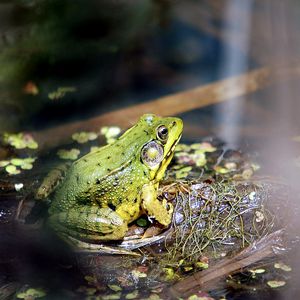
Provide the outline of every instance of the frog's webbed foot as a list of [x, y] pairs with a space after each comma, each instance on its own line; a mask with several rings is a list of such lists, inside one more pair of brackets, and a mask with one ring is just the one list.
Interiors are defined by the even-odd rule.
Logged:
[[79, 240], [69, 236], [64, 236], [62, 233], [61, 236], [67, 243], [73, 247], [76, 252], [85, 253], [111, 254], [124, 255], [141, 256], [141, 254], [137, 252], [131, 251], [145, 246], [148, 246], [161, 241], [165, 239], [164, 235], [150, 237], [148, 238], [125, 238], [118, 246], [114, 246], [101, 244], [90, 243]]
[[165, 239], [165, 237], [164, 235], [160, 235], [158, 236], [154, 236], [146, 238], [140, 238], [132, 239], [128, 238], [124, 239], [122, 243], [119, 246], [125, 249], [133, 250], [141, 247], [148, 246], [155, 243], [159, 242]]
[[109, 208], [101, 208], [97, 206], [84, 206], [80, 207], [75, 207], [66, 211], [56, 213], [50, 216], [48, 223], [58, 234], [62, 234], [66, 237], [70, 237], [76, 239], [91, 242], [89, 241], [113, 240], [121, 240], [124, 236], [127, 230], [127, 224], [116, 212]]
[[141, 256], [141, 254], [140, 253], [131, 251], [131, 249], [118, 246], [110, 246], [102, 244], [89, 243], [72, 237], [61, 234], [61, 237], [70, 245], [74, 248], [75, 252], [86, 253], [110, 254], [117, 255], [124, 255]]

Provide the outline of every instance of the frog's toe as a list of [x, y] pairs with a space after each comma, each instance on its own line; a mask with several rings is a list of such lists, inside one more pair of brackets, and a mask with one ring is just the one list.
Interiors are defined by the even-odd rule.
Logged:
[[82, 252], [88, 253], [109, 254], [125, 255], [140, 256], [141, 254], [136, 252], [115, 246], [111, 246], [100, 244], [86, 242], [72, 237], [68, 236], [63, 237], [63, 234], [62, 236], [74, 249], [77, 252], [84, 253]]

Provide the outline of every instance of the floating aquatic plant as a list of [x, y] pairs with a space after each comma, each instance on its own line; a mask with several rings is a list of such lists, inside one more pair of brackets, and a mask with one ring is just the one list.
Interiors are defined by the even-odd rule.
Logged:
[[291, 267], [287, 265], [282, 262], [278, 262], [274, 264], [274, 268], [284, 270], [282, 271], [288, 272], [292, 271], [292, 268]]
[[33, 138], [30, 134], [18, 133], [14, 134], [8, 133], [4, 133], [3, 139], [4, 141], [4, 143], [8, 144], [16, 148], [17, 149], [23, 149], [27, 148], [32, 149], [36, 149], [38, 148], [38, 144]]
[[76, 92], [76, 88], [74, 87], [58, 87], [55, 91], [48, 93], [48, 98], [51, 100], [58, 100], [64, 97], [67, 93], [71, 93]]
[[13, 165], [9, 165], [5, 167], [6, 172], [12, 175], [16, 175], [20, 173], [21, 172], [18, 168], [17, 170], [17, 167]]
[[108, 127], [106, 126], [104, 127], [102, 127], [100, 131], [101, 135], [104, 135], [106, 139], [107, 144], [110, 144], [114, 142], [121, 132], [121, 129], [119, 127], [115, 126]]
[[281, 280], [269, 280], [271, 281], [267, 281], [267, 285], [271, 287], [272, 288], [276, 288], [284, 286], [286, 283], [285, 281]]
[[57, 151], [57, 156], [58, 154], [59, 158], [67, 160], [76, 160], [78, 157], [80, 153], [80, 150], [75, 148], [73, 148], [69, 150], [63, 149], [61, 149]]
[[22, 171], [19, 169], [27, 170], [32, 169], [33, 165], [33, 162], [37, 159], [34, 157], [29, 157], [27, 158], [13, 158], [9, 160], [6, 160], [0, 161], [0, 167], [5, 167], [6, 172], [12, 175], [15, 175], [20, 173]]
[[46, 292], [43, 289], [39, 288], [29, 288], [23, 292], [21, 292], [17, 294], [17, 298], [22, 299], [29, 300], [33, 300], [39, 298], [45, 297], [46, 296]]
[[97, 139], [98, 136], [97, 133], [93, 132], [89, 132], [81, 131], [83, 132], [78, 132], [73, 134], [71, 138], [79, 143], [85, 143], [89, 141], [91, 141]]
[[207, 163], [207, 158], [206, 153], [213, 152], [217, 150], [213, 145], [207, 142], [202, 142], [204, 143], [196, 143], [191, 145], [181, 144], [177, 145], [176, 147], [175, 154], [178, 164], [193, 165], [197, 166], [198, 167], [202, 167], [206, 165]]

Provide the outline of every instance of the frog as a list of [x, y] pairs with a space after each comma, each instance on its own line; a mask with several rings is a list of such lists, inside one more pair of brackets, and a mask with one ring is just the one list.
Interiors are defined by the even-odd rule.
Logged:
[[165, 199], [161, 200], [158, 196], [159, 184], [163, 178], [166, 170], [174, 155], [174, 150], [182, 135], [183, 123], [181, 119], [176, 117], [162, 117], [152, 114], [144, 114], [135, 125], [130, 128], [112, 143], [102, 147], [95, 151], [89, 153], [74, 161], [66, 172], [65, 177], [55, 189], [48, 211], [48, 223], [54, 231], [64, 239], [81, 248], [92, 248], [91, 245], [107, 241], [122, 241], [128, 229], [128, 225], [139, 218], [143, 214], [147, 215], [150, 220], [155, 220], [164, 227], [168, 227], [171, 223], [174, 206]]

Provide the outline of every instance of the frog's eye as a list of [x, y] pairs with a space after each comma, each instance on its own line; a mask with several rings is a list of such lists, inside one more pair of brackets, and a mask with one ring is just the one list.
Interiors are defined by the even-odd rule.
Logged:
[[166, 141], [168, 137], [168, 128], [166, 126], [162, 125], [158, 127], [157, 132], [157, 136], [162, 142], [166, 142]]
[[154, 141], [151, 141], [142, 148], [141, 157], [142, 160], [144, 164], [148, 165], [150, 168], [153, 167], [154, 167], [160, 163], [163, 159], [163, 148], [161, 145]]

